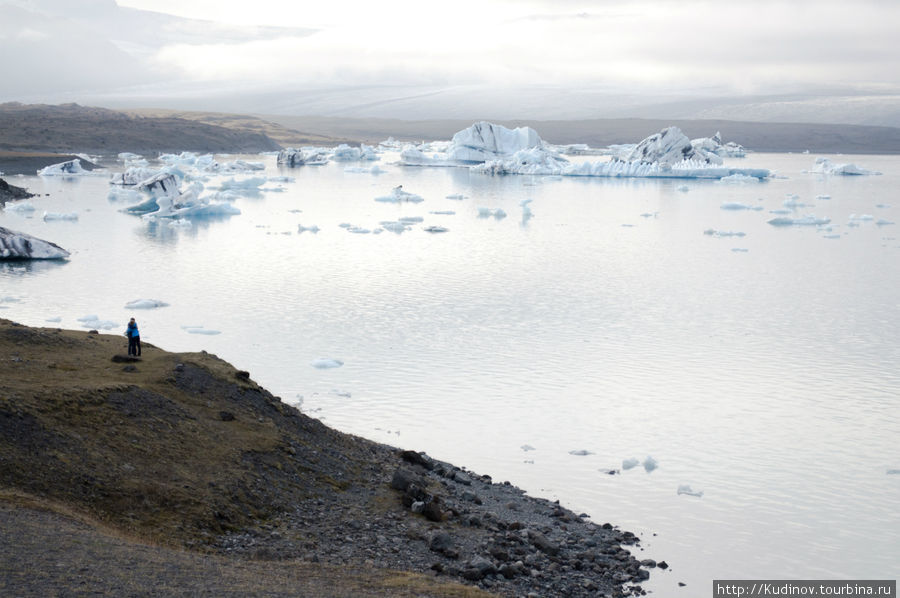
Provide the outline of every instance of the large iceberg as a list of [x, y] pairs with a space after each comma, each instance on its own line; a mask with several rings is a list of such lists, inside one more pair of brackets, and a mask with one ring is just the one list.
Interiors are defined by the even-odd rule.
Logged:
[[306, 165], [322, 165], [327, 163], [328, 157], [328, 150], [324, 148], [310, 147], [298, 149], [292, 148], [287, 148], [279, 152], [276, 160], [277, 164], [292, 167], [296, 167]]
[[76, 158], [71, 160], [47, 166], [37, 171], [37, 175], [44, 176], [103, 176], [106, 174], [88, 170], [82, 167], [80, 159]]
[[[471, 166], [493, 160], [508, 159], [514, 156], [517, 152], [538, 148], [544, 148], [544, 144], [537, 132], [529, 127], [521, 127], [514, 129], [482, 121], [456, 133], [448, 144], [432, 144], [416, 147], [408, 144], [401, 152], [401, 163], [408, 165], [437, 166]], [[425, 153], [436, 148], [442, 150], [429, 155]]]
[[337, 162], [360, 161], [374, 161], [380, 159], [373, 147], [363, 144], [357, 149], [346, 144], [341, 144], [332, 151], [332, 159]]
[[488, 161], [483, 164], [473, 167], [474, 171], [490, 174], [515, 174], [608, 177], [687, 178], [721, 179], [728, 176], [739, 175], [763, 179], [770, 177], [769, 169], [748, 169], [723, 166], [721, 157], [698, 144], [697, 146], [676, 127], [670, 127], [643, 140], [626, 153], [607, 161], [572, 163], [562, 156], [542, 147], [537, 147], [516, 152], [510, 159]]
[[69, 252], [55, 244], [26, 234], [0, 227], [0, 260], [37, 259], [61, 259], [69, 257]]

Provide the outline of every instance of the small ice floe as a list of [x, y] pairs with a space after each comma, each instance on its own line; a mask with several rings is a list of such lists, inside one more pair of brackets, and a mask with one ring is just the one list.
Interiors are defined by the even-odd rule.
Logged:
[[769, 210], [770, 215], [771, 214], [780, 215], [788, 215], [792, 213], [792, 211], [787, 209], [777, 209], [773, 210]]
[[686, 495], [693, 496], [698, 498], [703, 496], [703, 491], [694, 491], [690, 485], [679, 485], [677, 491], [677, 495]]
[[396, 221], [383, 221], [379, 223], [383, 229], [393, 233], [400, 234], [411, 229], [407, 225], [402, 222]]
[[450, 194], [445, 196], [446, 199], [457, 200], [463, 200], [468, 198], [469, 197], [465, 195], [460, 193], [455, 193], [457, 194]]
[[743, 237], [747, 234], [743, 232], [733, 231], [721, 231], [714, 229], [707, 229], [703, 231], [703, 235], [718, 237]]
[[677, 191], [684, 193], [688, 192], [691, 189], [686, 185], [681, 185], [677, 187]]
[[351, 223], [344, 222], [337, 225], [341, 228], [349, 229], [350, 228], [353, 226]]
[[119, 326], [116, 322], [106, 320], [102, 320], [96, 315], [87, 315], [76, 320], [81, 322], [83, 327], [87, 328], [109, 330]]
[[829, 239], [840, 239], [842, 235], [838, 234], [827, 234], [822, 236], [824, 237], [822, 238]]
[[378, 165], [374, 165], [370, 167], [346, 167], [344, 170], [345, 173], [356, 174], [365, 174], [378, 175], [387, 172]]
[[120, 202], [137, 203], [143, 201], [144, 197], [141, 193], [133, 189], [115, 186], [110, 188], [107, 197], [108, 201], [113, 202]]
[[405, 202], [418, 203], [424, 201], [424, 198], [418, 195], [404, 191], [401, 184], [394, 188], [393, 188], [390, 194], [384, 196], [376, 197], [374, 201], [392, 203], [400, 203]]
[[293, 183], [296, 181], [295, 177], [287, 176], [271, 176], [267, 178], [269, 182], [284, 183]]
[[800, 201], [799, 195], [795, 194], [787, 194], [785, 199], [782, 204], [785, 208], [794, 209], [805, 207], [809, 207], [808, 205]]
[[320, 229], [317, 225], [307, 226], [301, 225], [303, 224], [298, 224], [298, 233], [302, 233], [307, 231], [313, 233], [318, 233]]
[[731, 249], [732, 252], [739, 253], [745, 253], [750, 251], [746, 248], [735, 247]]
[[492, 217], [497, 220], [501, 220], [507, 216], [506, 212], [500, 208], [496, 208], [478, 207], [478, 218], [487, 218]]
[[740, 173], [736, 173], [731, 175], [725, 176], [719, 179], [718, 183], [731, 184], [757, 183], [762, 181], [757, 177], [751, 176]]
[[455, 211], [449, 210], [445, 210], [443, 211], [433, 211], [429, 212], [430, 214], [439, 215], [455, 215], [456, 213]]
[[831, 196], [827, 194], [819, 194], [821, 195], [817, 195], [815, 199], [818, 200], [830, 200], [831, 198]]
[[627, 470], [632, 469], [640, 464], [639, 459], [635, 458], [628, 458], [623, 460], [622, 465], [622, 469]]
[[412, 216], [402, 217], [397, 220], [400, 222], [406, 224], [413, 224], [420, 223], [424, 221], [424, 217]]
[[527, 452], [530, 451], [536, 450], [535, 447], [532, 446], [528, 444], [525, 444], [520, 447], [521, 449], [522, 450]]
[[649, 219], [650, 218], [658, 218], [658, 212], [654, 212], [650, 213], [646, 212], [639, 215], [642, 216], [640, 217]]
[[878, 203], [880, 204], [876, 204], [875, 207], [881, 209], [886, 209], [891, 207], [891, 205], [889, 204]]
[[311, 366], [317, 369], [329, 369], [338, 368], [345, 364], [341, 360], [330, 358], [317, 358], [310, 362]]
[[879, 175], [882, 173], [863, 168], [851, 163], [839, 164], [832, 163], [828, 158], [822, 157], [817, 157], [812, 172], [820, 174], [839, 175]]
[[569, 451], [570, 456], [571, 455], [578, 456], [586, 456], [594, 454], [593, 452], [583, 449], [578, 449], [580, 450], [575, 450]]
[[31, 201], [27, 200], [7, 203], [3, 209], [8, 213], [25, 214], [34, 212], [35, 208]]
[[773, 226], [823, 226], [828, 224], [832, 221], [828, 218], [818, 218], [813, 215], [808, 215], [806, 216], [797, 218], [783, 217], [777, 217], [769, 220], [768, 223]]
[[886, 472], [887, 475], [900, 475], [900, 469], [888, 469]]
[[58, 323], [62, 321], [62, 318], [58, 316], [54, 317], [45, 319], [45, 322], [52, 323]]
[[241, 179], [235, 179], [233, 177], [222, 182], [218, 189], [221, 191], [230, 191], [228, 190], [241, 191], [256, 190], [268, 181], [266, 177], [252, 177]]
[[878, 226], [883, 226], [894, 225], [895, 223], [896, 222], [885, 220], [887, 219], [879, 219], [874, 223]]
[[352, 398], [352, 394], [348, 391], [344, 391], [336, 389], [332, 389], [332, 394], [338, 397], [345, 398]]
[[372, 230], [363, 227], [355, 226], [346, 227], [347, 231], [354, 234], [368, 234], [372, 233]]
[[212, 329], [208, 329], [202, 326], [187, 325], [189, 326], [180, 326], [184, 331], [190, 334], [209, 335], [217, 335], [221, 333], [220, 331]]
[[[742, 210], [751, 210], [758, 211], [764, 209], [762, 206], [756, 205], [752, 205], [739, 202], [725, 202], [720, 205], [720, 209], [725, 210], [739, 211]], [[754, 181], [758, 179], [751, 177]]]
[[431, 225], [423, 228], [424, 232], [435, 233], [442, 233], [450, 231], [446, 227], [435, 225]]
[[169, 304], [165, 302], [153, 299], [140, 299], [129, 302], [124, 306], [128, 309], [152, 309], [169, 306]]
[[46, 212], [46, 210], [43, 214], [43, 221], [78, 221], [78, 214], [74, 212], [68, 213]]
[[647, 456], [642, 464], [646, 472], [649, 473], [658, 468], [658, 462], [651, 456]]
[[873, 215], [867, 214], [860, 214], [858, 215], [854, 213], [849, 216], [849, 220], [851, 221], [866, 222], [875, 220]]

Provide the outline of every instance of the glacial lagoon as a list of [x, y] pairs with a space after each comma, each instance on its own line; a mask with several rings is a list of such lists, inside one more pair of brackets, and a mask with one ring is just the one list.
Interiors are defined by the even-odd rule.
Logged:
[[[834, 163], [852, 162], [883, 174], [874, 177], [813, 174], [816, 155], [753, 153], [725, 164], [774, 171], [768, 180], [615, 179], [480, 174], [467, 169], [398, 166], [396, 152], [385, 152], [379, 161], [282, 168], [271, 155], [219, 157], [264, 162], [264, 172], [210, 175], [203, 185], [211, 191], [227, 180], [266, 176], [267, 182], [228, 200], [241, 213], [174, 225], [122, 212], [127, 203], [110, 200], [108, 176], [6, 178], [36, 193], [32, 210], [0, 210], [0, 225], [57, 243], [72, 253], [67, 261], [0, 263], [0, 316], [30, 325], [123, 332], [129, 317], [138, 319], [143, 340], [172, 351], [209, 351], [232, 363], [285, 401], [340, 430], [432, 455], [517, 486], [640, 535], [639, 557], [668, 561], [669, 571], [654, 569], [644, 587], [662, 595], [709, 593], [712, 579], [895, 579], [900, 573], [900, 441], [900, 187], [900, 156], [830, 156]], [[378, 201], [399, 185], [423, 201]]]

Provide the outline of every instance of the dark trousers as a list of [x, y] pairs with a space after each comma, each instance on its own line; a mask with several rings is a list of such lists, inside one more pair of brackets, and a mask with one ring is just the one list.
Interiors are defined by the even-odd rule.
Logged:
[[129, 339], [128, 351], [128, 355], [133, 356], [141, 356], [141, 351], [140, 336], [130, 336]]

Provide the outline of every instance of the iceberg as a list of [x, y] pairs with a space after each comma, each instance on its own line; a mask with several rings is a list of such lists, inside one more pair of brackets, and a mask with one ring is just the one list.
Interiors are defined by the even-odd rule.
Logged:
[[332, 151], [332, 160], [339, 162], [362, 161], [374, 161], [380, 159], [373, 147], [361, 144], [359, 148], [354, 148], [346, 144], [341, 144]]
[[38, 176], [105, 176], [105, 173], [96, 172], [84, 169], [81, 164], [80, 159], [76, 158], [71, 160], [47, 166], [37, 171]]
[[55, 244], [26, 234], [0, 227], [0, 260], [56, 259], [63, 259], [70, 256], [69, 252]]
[[862, 168], [853, 163], [842, 164], [833, 164], [830, 159], [823, 157], [817, 157], [815, 163], [812, 173], [834, 175], [879, 175], [882, 173]]
[[96, 315], [88, 315], [81, 318], [78, 318], [77, 321], [81, 322], [83, 327], [88, 328], [97, 329], [110, 330], [119, 326], [116, 322], [110, 321], [102, 320]]
[[130, 309], [152, 309], [169, 306], [169, 304], [162, 301], [151, 299], [141, 299], [126, 303], [125, 308]]
[[393, 188], [390, 194], [384, 196], [376, 197], [375, 200], [379, 202], [394, 203], [408, 202], [417, 203], [424, 201], [424, 198], [418, 195], [404, 191], [401, 184], [394, 188]]
[[136, 184], [137, 189], [152, 195], [167, 196], [178, 195], [179, 191], [180, 183], [176, 175], [165, 171], [161, 171], [150, 177]]
[[296, 167], [306, 165], [322, 165], [327, 163], [328, 157], [328, 151], [324, 148], [303, 148], [299, 149], [287, 148], [278, 153], [276, 161], [278, 165], [282, 165], [290, 167]]
[[221, 191], [244, 190], [258, 190], [259, 187], [267, 182], [266, 177], [252, 177], [239, 180], [232, 178], [228, 179], [222, 182], [219, 188]]
[[158, 169], [149, 168], [144, 166], [133, 166], [128, 168], [123, 173], [115, 173], [110, 176], [110, 184], [126, 186], [133, 186], [138, 184], [159, 174], [162, 172]]
[[646, 472], [649, 473], [658, 468], [658, 462], [651, 456], [647, 456], [642, 464]]
[[512, 129], [484, 121], [480, 121], [465, 129], [458, 132], [452, 137], [450, 147], [447, 152], [448, 159], [455, 162], [464, 163], [481, 163], [491, 160], [508, 157], [519, 151], [543, 146], [543, 142], [536, 131], [529, 127], [520, 127]]
[[43, 221], [78, 221], [78, 214], [74, 212], [68, 213], [49, 212], [45, 211], [43, 215]]
[[628, 458], [623, 460], [622, 465], [623, 470], [629, 470], [635, 467], [641, 463], [637, 458]]
[[22, 214], [34, 212], [36, 209], [31, 201], [26, 200], [13, 203], [6, 203], [3, 209], [9, 213], [17, 213]]
[[802, 217], [794, 218], [783, 216], [774, 218], [769, 220], [768, 224], [775, 226], [824, 226], [832, 221], [828, 218], [818, 218], [813, 215], [809, 215]]
[[748, 168], [734, 168], [721, 165], [722, 160], [719, 156], [694, 145], [677, 127], [670, 127], [643, 140], [628, 151], [607, 161], [572, 163], [562, 156], [543, 147], [536, 147], [516, 152], [510, 159], [492, 160], [473, 167], [473, 171], [496, 175], [513, 174], [600, 177], [681, 178], [720, 179], [737, 175], [763, 180], [772, 175], [768, 169]]
[[707, 229], [703, 231], [703, 235], [718, 237], [743, 237], [747, 234], [743, 232], [729, 231], [721, 231], [714, 229]]
[[700, 138], [692, 140], [691, 144], [696, 151], [700, 151], [710, 155], [714, 155], [720, 157], [745, 157], [747, 151], [741, 145], [734, 142], [730, 142], [723, 144], [720, 132], [716, 132], [716, 134], [709, 138]]
[[217, 335], [222, 333], [218, 330], [212, 329], [208, 329], [202, 326], [182, 326], [181, 328], [186, 332], [190, 334], [211, 335]]
[[690, 485], [679, 485], [677, 491], [677, 495], [686, 495], [693, 496], [698, 498], [703, 496], [703, 491], [694, 491]]
[[435, 225], [429, 225], [431, 226], [424, 227], [423, 230], [430, 233], [442, 233], [450, 231], [446, 227]]
[[343, 361], [331, 358], [318, 358], [309, 363], [311, 366], [318, 369], [329, 369], [341, 367], [343, 365], [344, 365]]

